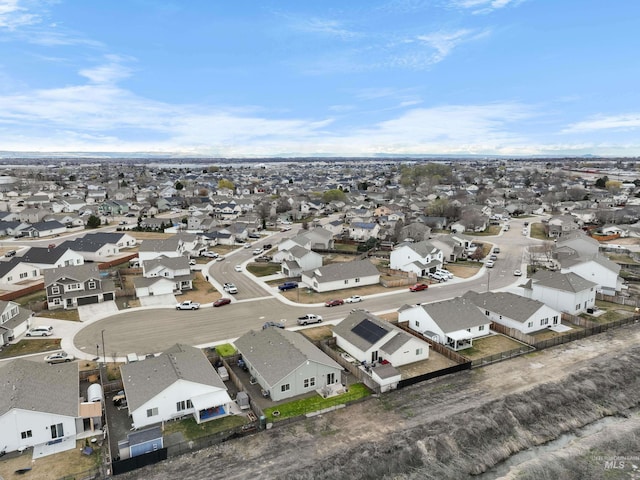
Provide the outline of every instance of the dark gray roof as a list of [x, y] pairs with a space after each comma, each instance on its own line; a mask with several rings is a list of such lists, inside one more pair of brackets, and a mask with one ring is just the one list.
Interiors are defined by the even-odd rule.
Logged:
[[23, 262], [22, 257], [12, 257], [7, 261], [0, 261], [0, 277], [3, 277], [17, 266]]
[[267, 328], [259, 331], [251, 331], [237, 339], [234, 343], [245, 359], [256, 369], [269, 385], [274, 385], [309, 360], [321, 364], [340, 369], [340, 365], [316, 347], [308, 340], [300, 334], [292, 331], [276, 328]]
[[156, 439], [163, 437], [161, 426], [157, 426], [153, 427], [138, 431], [128, 433], [127, 438], [129, 442], [129, 446], [133, 446], [137, 445]]
[[56, 220], [52, 220], [48, 221], [44, 221], [35, 223], [31, 225], [30, 229], [39, 230], [37, 231], [49, 230], [53, 229], [66, 228], [66, 226]]
[[172, 270], [179, 269], [189, 269], [189, 261], [188, 257], [184, 256], [172, 257], [161, 256], [156, 258], [144, 261], [144, 267], [146, 271], [153, 269], [157, 267], [164, 267], [168, 268]]
[[457, 297], [452, 299], [428, 304], [423, 304], [417, 308], [422, 308], [428, 314], [444, 333], [454, 332], [488, 324], [490, 321], [478, 308], [474, 303], [463, 297]]
[[528, 320], [539, 310], [546, 305], [542, 302], [517, 295], [509, 292], [490, 292], [478, 293], [473, 291], [469, 291], [463, 296], [477, 306], [480, 310], [486, 310], [520, 322], [524, 322]]
[[45, 287], [63, 278], [71, 279], [82, 283], [88, 280], [93, 279], [100, 281], [100, 272], [97, 264], [89, 263], [90, 264], [77, 265], [47, 269], [43, 271], [44, 281]]
[[165, 239], [146, 239], [142, 241], [139, 247], [139, 251], [144, 252], [150, 251], [151, 252], [178, 251], [180, 245], [180, 241], [177, 237], [173, 236]]
[[105, 232], [103, 233], [98, 233], [88, 234], [82, 237], [72, 240], [66, 241], [59, 245], [59, 247], [64, 247], [79, 252], [95, 252], [105, 245], [110, 244], [117, 245], [124, 235], [123, 233], [113, 233]]
[[304, 272], [305, 275], [315, 279], [318, 283], [322, 283], [368, 276], [379, 275], [377, 268], [368, 259], [341, 263], [336, 263], [327, 265], [310, 271]]
[[40, 247], [32, 247], [23, 255], [20, 258], [25, 262], [43, 264], [55, 264], [60, 257], [68, 251], [68, 248], [61, 246], [51, 249]]
[[224, 383], [220, 378], [213, 367], [200, 349], [178, 343], [159, 356], [120, 366], [127, 400], [130, 411], [134, 410], [179, 380], [184, 380], [195, 383], [203, 384], [226, 390]]
[[400, 375], [400, 372], [394, 367], [390, 364], [379, 364], [373, 367], [373, 371], [382, 379], [390, 378], [395, 376]]
[[572, 272], [567, 273], [563, 273], [555, 271], [539, 270], [538, 272], [534, 273], [532, 277], [535, 285], [537, 285], [558, 290], [570, 292], [579, 292], [590, 289], [598, 285], [597, 283], [589, 281], [578, 275]]
[[[363, 351], [365, 351], [378, 342], [382, 337], [376, 334], [373, 336], [367, 336], [365, 332], [372, 331], [371, 324], [385, 332], [385, 335], [396, 328], [391, 324], [368, 312], [361, 311], [357, 311], [351, 313], [333, 328], [333, 333], [339, 336], [351, 344]], [[399, 332], [401, 330], [395, 329]]]
[[79, 375], [77, 362], [48, 365], [38, 362], [20, 359], [0, 363], [0, 417], [15, 407], [29, 411], [42, 412], [63, 415], [76, 418], [79, 416]]

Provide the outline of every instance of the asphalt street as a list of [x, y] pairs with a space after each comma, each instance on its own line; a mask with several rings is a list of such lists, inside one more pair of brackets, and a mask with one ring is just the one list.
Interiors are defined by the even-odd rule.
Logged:
[[[103, 334], [107, 358], [123, 357], [128, 353], [134, 352], [140, 354], [157, 353], [178, 342], [198, 346], [213, 345], [235, 339], [251, 329], [260, 329], [265, 321], [283, 321], [288, 328], [297, 327], [296, 318], [305, 313], [315, 313], [323, 316], [324, 322], [336, 323], [347, 315], [354, 306], [350, 304], [329, 308], [319, 305], [303, 305], [288, 301], [278, 294], [276, 287], [269, 287], [245, 272], [235, 272], [234, 267], [252, 259], [252, 249], [241, 249], [227, 256], [223, 262], [211, 262], [209, 269], [210, 280], [214, 283], [234, 282], [240, 290], [231, 305], [219, 308], [204, 307], [196, 311], [176, 311], [174, 307], [132, 309], [83, 325], [73, 338], [72, 353], [93, 358], [97, 349], [101, 350]], [[493, 269], [482, 268], [474, 277], [465, 280], [457, 279], [431, 286], [428, 290], [414, 293], [404, 289], [366, 297], [362, 303], [355, 305], [375, 313], [394, 311], [403, 305], [437, 301], [459, 296], [470, 290], [481, 291], [510, 289], [525, 281], [524, 277], [513, 277], [513, 270], [520, 269], [526, 273], [526, 246], [541, 243], [522, 235], [523, 220], [512, 220], [510, 230], [493, 237], [478, 237], [478, 241], [491, 242], [500, 247], [501, 251]], [[257, 244], [269, 243], [276, 244], [282, 236], [278, 233], [268, 239], [260, 240]]]

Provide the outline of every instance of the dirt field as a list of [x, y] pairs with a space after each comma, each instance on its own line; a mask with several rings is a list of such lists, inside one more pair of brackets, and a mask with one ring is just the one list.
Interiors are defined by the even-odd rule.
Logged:
[[[619, 408], [625, 409], [638, 404], [635, 389], [640, 379], [629, 370], [639, 358], [640, 328], [633, 326], [609, 332], [565, 345], [417, 385], [331, 413], [219, 445], [123, 476], [123, 480], [132, 479], [158, 480], [177, 476], [192, 479], [223, 478], [227, 480], [251, 478], [261, 479], [374, 478], [467, 479], [470, 473], [507, 457], [522, 448], [548, 441]], [[637, 438], [619, 455], [637, 453]]]

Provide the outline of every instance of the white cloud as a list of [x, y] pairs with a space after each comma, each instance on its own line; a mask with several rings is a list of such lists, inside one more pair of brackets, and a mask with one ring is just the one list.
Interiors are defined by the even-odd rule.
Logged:
[[465, 29], [461, 29], [453, 32], [435, 32], [430, 34], [417, 36], [417, 40], [427, 46], [433, 51], [429, 53], [428, 62], [430, 64], [437, 63], [443, 60], [457, 47], [461, 44], [480, 39], [490, 34], [489, 30], [477, 31]]
[[516, 6], [525, 0], [452, 0], [451, 4], [455, 7], [465, 9], [472, 9], [472, 14], [485, 14], [509, 6]]
[[106, 58], [109, 62], [109, 63], [96, 66], [96, 67], [80, 70], [79, 74], [84, 77], [88, 78], [92, 83], [99, 84], [108, 84], [115, 83], [119, 80], [126, 78], [130, 75], [130, 69], [122, 65], [122, 61], [127, 60], [123, 57], [115, 55], [107, 55]]
[[595, 116], [587, 120], [571, 124], [566, 128], [561, 131], [561, 133], [582, 133], [603, 130], [631, 130], [640, 128], [640, 113], [634, 113], [630, 114], [626, 114], [610, 116]]
[[37, 15], [29, 12], [28, 10], [20, 0], [0, 0], [0, 29], [14, 30], [25, 25], [32, 25], [40, 22], [40, 17]]

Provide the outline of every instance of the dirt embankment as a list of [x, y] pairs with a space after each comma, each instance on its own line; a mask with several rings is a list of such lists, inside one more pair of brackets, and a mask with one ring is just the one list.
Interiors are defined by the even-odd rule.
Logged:
[[[193, 479], [217, 478], [232, 479], [252, 478], [257, 479], [470, 479], [517, 452], [549, 441], [608, 415], [622, 414], [639, 405], [640, 377], [636, 372], [640, 356], [638, 327], [631, 327], [590, 338], [573, 344], [404, 389], [333, 413], [216, 446], [126, 475], [121, 478], [151, 480], [178, 477]], [[615, 443], [615, 435], [607, 440], [617, 455], [638, 455], [638, 438], [634, 430], [624, 435], [627, 443]], [[538, 478], [575, 478], [568, 468], [564, 475], [555, 477], [556, 470]]]

